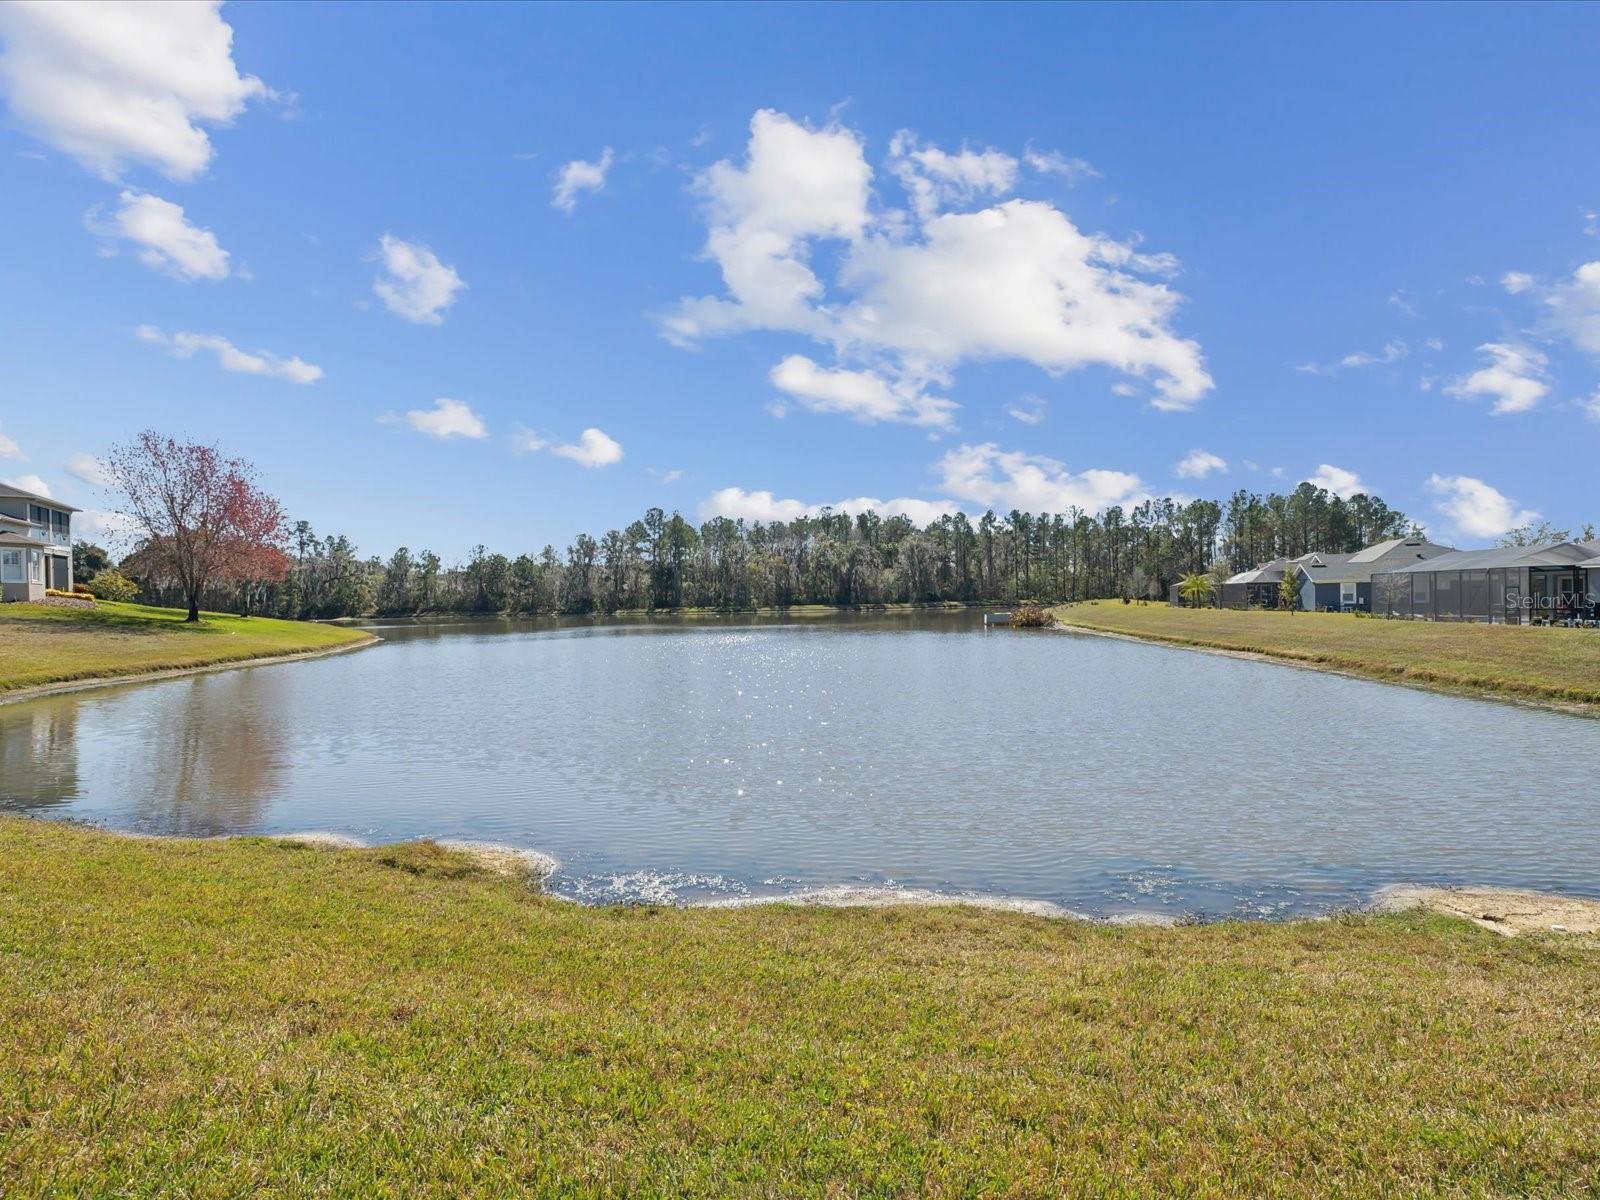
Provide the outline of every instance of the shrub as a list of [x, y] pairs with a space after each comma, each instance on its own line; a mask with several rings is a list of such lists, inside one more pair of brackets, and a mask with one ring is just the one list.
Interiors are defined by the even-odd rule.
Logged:
[[1040, 606], [1027, 605], [1020, 608], [1013, 613], [1010, 624], [1017, 627], [1030, 628], [1046, 628], [1054, 625], [1054, 619], [1049, 610]]
[[96, 575], [87, 586], [90, 593], [97, 598], [110, 601], [130, 602], [136, 599], [139, 593], [139, 585], [115, 569], [107, 569]]

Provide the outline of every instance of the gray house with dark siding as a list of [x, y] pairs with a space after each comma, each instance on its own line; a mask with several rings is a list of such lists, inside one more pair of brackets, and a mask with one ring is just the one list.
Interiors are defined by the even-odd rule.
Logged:
[[1390, 539], [1350, 554], [1309, 554], [1293, 560], [1290, 568], [1298, 573], [1301, 580], [1299, 607], [1305, 611], [1372, 611], [1372, 582], [1374, 574], [1395, 571], [1401, 567], [1436, 558], [1453, 552], [1453, 548], [1433, 543], [1419, 537]]
[[1542, 623], [1580, 619], [1593, 620], [1600, 574], [1600, 541], [1502, 547], [1458, 552], [1398, 568], [1374, 577], [1378, 613], [1401, 618], [1519, 624]]

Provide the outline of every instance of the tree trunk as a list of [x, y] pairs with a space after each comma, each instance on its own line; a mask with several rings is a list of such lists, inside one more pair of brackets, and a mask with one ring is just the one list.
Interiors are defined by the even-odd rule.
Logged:
[[189, 601], [187, 615], [185, 619], [186, 623], [197, 623], [199, 620], [199, 607], [196, 599], [192, 598]]

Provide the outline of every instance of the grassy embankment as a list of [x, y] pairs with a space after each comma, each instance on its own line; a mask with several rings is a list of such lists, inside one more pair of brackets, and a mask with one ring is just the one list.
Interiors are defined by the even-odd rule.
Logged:
[[101, 602], [91, 610], [20, 603], [0, 606], [0, 695], [49, 684], [196, 667], [331, 648], [370, 640], [370, 635], [353, 630], [310, 623], [206, 613], [198, 624], [185, 624], [183, 610]]
[[0, 1195], [221, 1195], [438, 1196], [535, 1194], [812, 1195], [1583, 1195], [1600, 1185], [1600, 937], [1503, 938], [1463, 922], [1417, 914], [1154, 929], [1116, 928], [958, 908], [678, 910], [591, 908], [562, 903], [427, 843], [359, 851], [318, 850], [265, 840], [143, 841], [55, 823], [0, 818]]
[[1174, 608], [1164, 604], [1126, 605], [1112, 600], [1067, 605], [1053, 610], [1060, 624], [1187, 646], [1243, 652], [1390, 681], [1500, 698], [1575, 705], [1600, 712], [1600, 633], [1595, 630], [1387, 620], [1340, 614]]

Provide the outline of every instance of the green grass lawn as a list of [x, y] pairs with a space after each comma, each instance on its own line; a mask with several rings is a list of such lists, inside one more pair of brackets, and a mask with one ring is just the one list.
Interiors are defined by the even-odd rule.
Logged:
[[1153, 929], [1114, 928], [955, 908], [685, 910], [586, 908], [552, 900], [428, 844], [364, 851], [313, 850], [270, 841], [143, 841], [55, 823], [0, 818], [0, 1195], [21, 1196], [1001, 1195], [1034, 1196], [1580, 1196], [1600, 1189], [1600, 938], [1501, 938], [1465, 923], [1421, 914]]
[[1174, 608], [1164, 604], [1128, 605], [1110, 600], [1068, 605], [1054, 610], [1059, 623], [1189, 646], [1252, 652], [1309, 665], [1327, 667], [1381, 679], [1501, 697], [1600, 706], [1600, 630], [1389, 620], [1343, 614]]
[[183, 611], [101, 601], [92, 610], [29, 604], [7, 604], [0, 608], [0, 693], [46, 684], [216, 664], [321, 649], [368, 640], [369, 634], [341, 627], [264, 618], [205, 613], [198, 624], [185, 624]]

